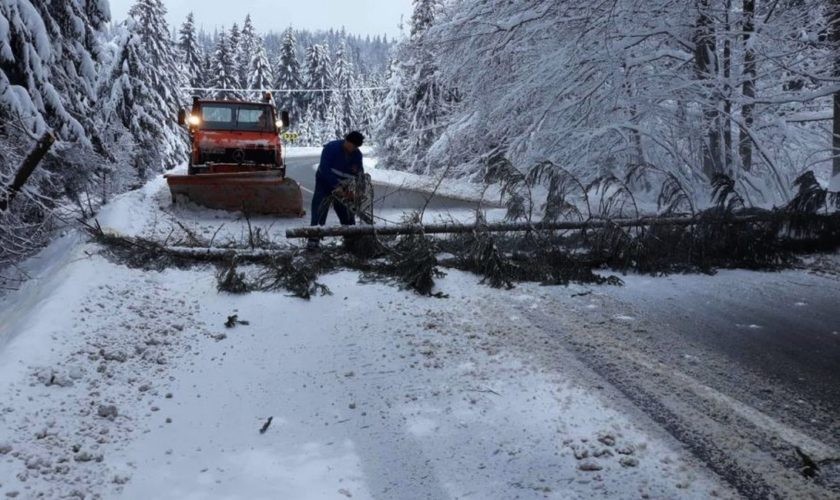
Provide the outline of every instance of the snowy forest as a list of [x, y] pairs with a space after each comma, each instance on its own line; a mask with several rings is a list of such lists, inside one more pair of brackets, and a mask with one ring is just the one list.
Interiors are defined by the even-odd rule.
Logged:
[[[343, 30], [314, 33], [283, 26], [269, 33], [257, 33], [248, 14], [227, 28], [206, 32], [190, 16], [177, 26], [168, 25], [162, 0], [137, 0], [126, 20], [112, 21], [107, 0], [70, 0], [57, 4], [44, 0], [1, 0], [0, 5], [0, 156], [0, 264], [11, 262], [38, 246], [58, 224], [91, 214], [113, 195], [140, 186], [147, 178], [186, 161], [186, 135], [173, 118], [194, 94], [222, 98], [259, 96], [263, 90], [273, 90], [278, 107], [292, 112], [293, 145], [316, 146], [356, 128], [370, 136], [380, 161], [389, 168], [430, 175], [502, 182], [518, 179], [555, 196], [563, 173], [585, 182], [607, 175], [622, 177], [630, 168], [645, 172], [629, 188], [646, 191], [663, 176], [679, 184], [691, 204], [706, 196], [711, 180], [720, 173], [729, 176], [751, 203], [770, 206], [791, 199], [794, 179], [810, 170], [824, 183], [840, 172], [840, 118], [834, 112], [840, 105], [840, 2], [825, 0], [712, 0], [596, 3], [487, 0], [415, 0], [413, 14], [404, 21], [402, 39], [359, 37]], [[56, 144], [25, 186], [15, 184], [19, 164], [47, 132], [55, 136]]]
[[[790, 199], [793, 179], [811, 169], [823, 180], [840, 173], [840, 124], [833, 111], [840, 102], [838, 79], [840, 75], [840, 2], [821, 0], [731, 0], [576, 2], [556, 1], [457, 0], [445, 2], [417, 2], [410, 32], [395, 54], [380, 126], [381, 152], [386, 164], [423, 173], [441, 172], [482, 179], [489, 164], [511, 164], [519, 174], [551, 164], [585, 181], [605, 175], [621, 176], [630, 166], [648, 166], [648, 171], [675, 177], [687, 190], [704, 190], [716, 174], [728, 174], [754, 203], [769, 205]], [[640, 179], [641, 188], [653, 180]]]
[[[292, 112], [296, 145], [317, 145], [340, 136], [350, 128], [369, 129], [375, 112], [376, 94], [382, 86], [393, 42], [384, 37], [359, 37], [340, 30], [314, 33], [289, 27], [279, 32], [256, 34], [250, 15], [243, 13], [243, 23], [209, 33], [202, 31], [190, 14], [180, 26], [169, 26], [162, 0], [137, 0], [125, 21], [112, 20], [108, 0], [69, 0], [56, 7], [54, 2], [35, 0], [0, 0], [0, 116], [0, 265], [15, 262], [45, 242], [56, 227], [92, 214], [112, 196], [141, 185], [148, 178], [185, 161], [188, 149], [185, 132], [176, 123], [177, 112], [195, 96], [223, 98], [260, 98], [265, 89], [290, 89], [276, 94], [277, 106]], [[15, 184], [18, 167], [39, 139], [49, 132], [57, 142], [25, 186]]]

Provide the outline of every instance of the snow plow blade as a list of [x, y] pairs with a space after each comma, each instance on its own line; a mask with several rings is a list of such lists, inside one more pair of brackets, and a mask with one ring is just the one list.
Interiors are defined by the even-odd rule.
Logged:
[[304, 214], [302, 194], [297, 182], [284, 176], [279, 172], [257, 172], [214, 173], [191, 175], [167, 175], [166, 178], [172, 195], [173, 203], [177, 203], [180, 197], [207, 208], [231, 211], [240, 211], [251, 214], [274, 215], [285, 217], [302, 217]]

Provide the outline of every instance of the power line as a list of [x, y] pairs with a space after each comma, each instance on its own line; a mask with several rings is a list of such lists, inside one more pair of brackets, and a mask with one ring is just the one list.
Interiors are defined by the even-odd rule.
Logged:
[[181, 87], [181, 90], [188, 91], [221, 92], [260, 92], [283, 93], [316, 93], [345, 92], [350, 91], [355, 92], [381, 90], [386, 90], [390, 87], [365, 87], [343, 88], [315, 89], [243, 89], [221, 88], [209, 88], [187, 87]]

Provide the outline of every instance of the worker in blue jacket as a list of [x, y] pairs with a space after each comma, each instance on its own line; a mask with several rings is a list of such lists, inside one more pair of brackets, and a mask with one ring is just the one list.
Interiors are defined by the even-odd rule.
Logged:
[[[359, 176], [364, 174], [363, 155], [360, 150], [365, 138], [359, 131], [352, 131], [342, 140], [332, 141], [324, 146], [316, 176], [316, 184], [312, 202], [311, 221], [311, 226], [321, 226], [325, 225], [330, 206], [332, 206], [342, 225], [355, 225], [355, 218], [353, 213], [342, 203], [336, 199], [330, 200], [331, 194], [338, 189], [342, 182], [355, 179]], [[309, 248], [317, 248], [319, 243], [318, 239], [310, 239]], [[345, 193], [340, 198], [346, 198], [349, 193]]]

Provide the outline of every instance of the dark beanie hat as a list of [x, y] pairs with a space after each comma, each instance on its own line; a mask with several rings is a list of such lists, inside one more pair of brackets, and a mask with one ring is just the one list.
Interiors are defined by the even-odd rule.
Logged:
[[363, 144], [365, 139], [364, 135], [357, 131], [351, 131], [345, 138], [345, 140], [353, 144], [358, 147], [361, 147]]

